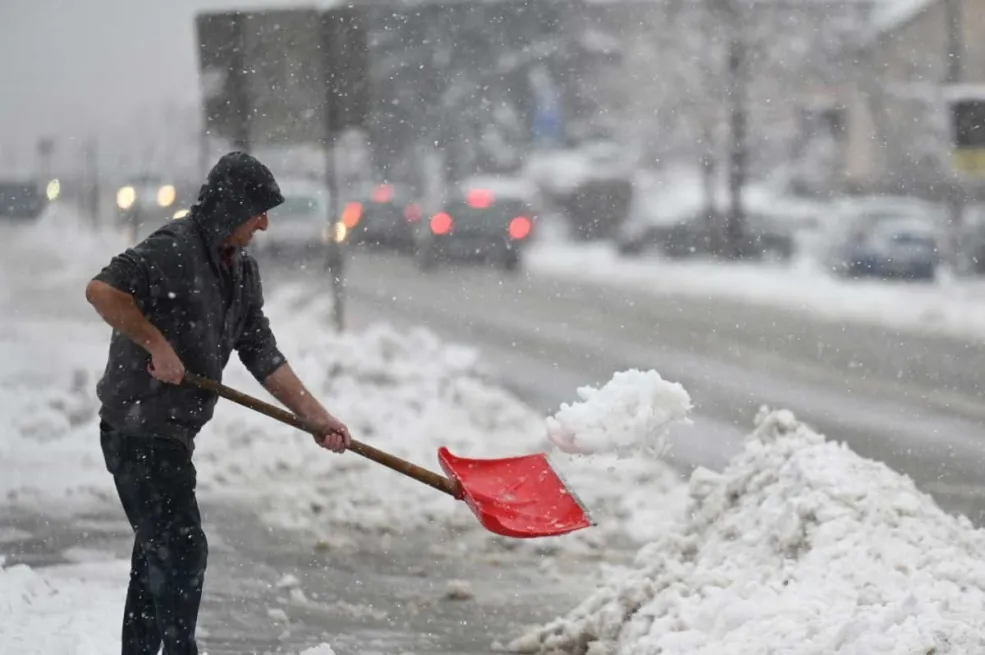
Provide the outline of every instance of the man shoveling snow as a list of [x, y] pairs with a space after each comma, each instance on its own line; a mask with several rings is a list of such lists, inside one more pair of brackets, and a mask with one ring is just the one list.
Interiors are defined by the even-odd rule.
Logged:
[[218, 381], [234, 349], [251, 374], [280, 401], [315, 429], [318, 444], [340, 453], [350, 445], [349, 430], [307, 391], [279, 350], [264, 313], [258, 266], [245, 249], [256, 231], [268, 228], [267, 212], [285, 200], [268, 168], [244, 152], [225, 155], [212, 170], [189, 217], [169, 222], [138, 245], [113, 259], [87, 286], [86, 297], [105, 321], [114, 328], [107, 367], [97, 389], [101, 405], [101, 441], [107, 468], [112, 473], [124, 510], [135, 534], [130, 581], [123, 621], [123, 654], [156, 653], [163, 642], [165, 655], [197, 654], [195, 633], [208, 550], [195, 495], [196, 473], [192, 461], [194, 437], [212, 417], [217, 396], [182, 384], [187, 370]]

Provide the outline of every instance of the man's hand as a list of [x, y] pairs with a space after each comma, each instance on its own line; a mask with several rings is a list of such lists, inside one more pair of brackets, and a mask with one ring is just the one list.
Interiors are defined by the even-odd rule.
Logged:
[[182, 383], [185, 373], [185, 367], [173, 348], [165, 339], [151, 349], [152, 362], [148, 366], [148, 372], [156, 379], [169, 384], [178, 385]]
[[317, 415], [307, 419], [316, 432], [314, 436], [315, 442], [322, 447], [337, 453], [342, 453], [351, 446], [351, 438], [347, 426], [328, 412], [324, 410]]
[[290, 410], [304, 419], [312, 427], [316, 443], [329, 450], [340, 453], [351, 446], [351, 438], [347, 426], [329, 413], [309, 392], [297, 377], [288, 363], [285, 363], [263, 381], [264, 387]]

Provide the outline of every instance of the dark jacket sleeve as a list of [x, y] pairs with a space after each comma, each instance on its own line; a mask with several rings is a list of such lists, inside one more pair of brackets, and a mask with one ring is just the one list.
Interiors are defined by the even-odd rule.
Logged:
[[155, 281], [161, 277], [161, 267], [163, 260], [174, 248], [174, 237], [161, 231], [152, 235], [139, 244], [114, 257], [93, 279], [103, 282], [116, 289], [132, 295], [142, 306], [149, 298]]
[[259, 273], [255, 261], [250, 260], [249, 264], [251, 283], [250, 302], [243, 331], [237, 340], [235, 346], [241, 361], [254, 377], [261, 383], [272, 373], [286, 363], [286, 359], [280, 351], [263, 310], [264, 301]]

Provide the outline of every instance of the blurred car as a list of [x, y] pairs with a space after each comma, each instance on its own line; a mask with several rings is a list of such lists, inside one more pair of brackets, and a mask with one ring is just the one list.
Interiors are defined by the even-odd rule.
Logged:
[[[704, 196], [705, 192], [697, 180], [686, 178], [666, 181], [642, 181], [636, 185], [627, 220], [616, 232], [615, 241], [618, 251], [625, 256], [635, 256], [654, 251], [673, 258], [683, 258], [710, 253], [713, 227], [724, 224], [721, 208], [709, 210]], [[763, 201], [761, 189], [748, 189], [759, 193], [746, 193], [744, 236], [741, 243], [743, 258], [789, 261], [796, 251], [796, 231], [809, 221], [802, 216], [803, 210], [789, 200], [781, 202], [779, 196], [773, 197], [771, 204]]]
[[363, 190], [352, 197], [346, 204], [342, 212], [341, 221], [345, 228], [346, 241], [354, 245], [362, 245], [370, 247], [385, 247], [409, 253], [413, 251], [415, 243], [415, 225], [421, 218], [421, 209], [410, 190], [402, 186], [389, 183], [382, 183]]
[[933, 280], [943, 258], [941, 254], [941, 235], [935, 223], [927, 218], [904, 213], [887, 211], [875, 213], [865, 212], [849, 221], [837, 233], [831, 243], [826, 263], [830, 270], [837, 275], [856, 278], [867, 277], [917, 279]]
[[252, 246], [255, 252], [261, 255], [278, 256], [320, 252], [326, 239], [326, 230], [331, 215], [330, 192], [326, 185], [316, 181], [297, 179], [288, 179], [278, 182], [285, 200], [283, 204], [269, 211], [270, 225], [268, 230], [257, 235]]
[[21, 222], [37, 220], [48, 205], [48, 200], [44, 189], [31, 181], [4, 180], [0, 182], [0, 220]]
[[166, 220], [183, 216], [194, 201], [198, 190], [197, 186], [152, 174], [143, 174], [132, 177], [116, 190], [115, 203], [117, 210], [117, 223], [125, 231], [128, 240], [132, 243], [137, 241], [140, 235], [155, 229]]
[[522, 254], [534, 231], [535, 219], [530, 202], [521, 194], [511, 193], [505, 186], [484, 185], [464, 183], [450, 193], [443, 205], [418, 227], [416, 259], [421, 270], [431, 269], [441, 261], [456, 260], [482, 261], [495, 264], [505, 270], [514, 271], [520, 266]]

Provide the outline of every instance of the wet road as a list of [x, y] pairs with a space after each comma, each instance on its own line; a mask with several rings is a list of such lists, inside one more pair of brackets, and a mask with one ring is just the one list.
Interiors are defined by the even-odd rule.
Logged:
[[[477, 344], [506, 383], [544, 413], [555, 410], [560, 402], [574, 400], [577, 385], [604, 382], [615, 371], [631, 367], [656, 368], [664, 377], [682, 383], [694, 399], [698, 421], [675, 435], [674, 457], [681, 466], [719, 466], [738, 448], [760, 405], [787, 408], [832, 438], [847, 442], [856, 452], [882, 461], [907, 474], [949, 510], [966, 513], [980, 526], [985, 520], [985, 406], [981, 393], [981, 372], [985, 370], [985, 345], [949, 338], [912, 335], [873, 327], [826, 322], [789, 312], [720, 301], [656, 296], [636, 291], [529, 275], [510, 276], [478, 266], [450, 266], [424, 275], [408, 259], [383, 253], [356, 254], [349, 264], [347, 282], [352, 322], [380, 319], [427, 325], [446, 337]], [[315, 293], [324, 285], [315, 271], [307, 272]]]

